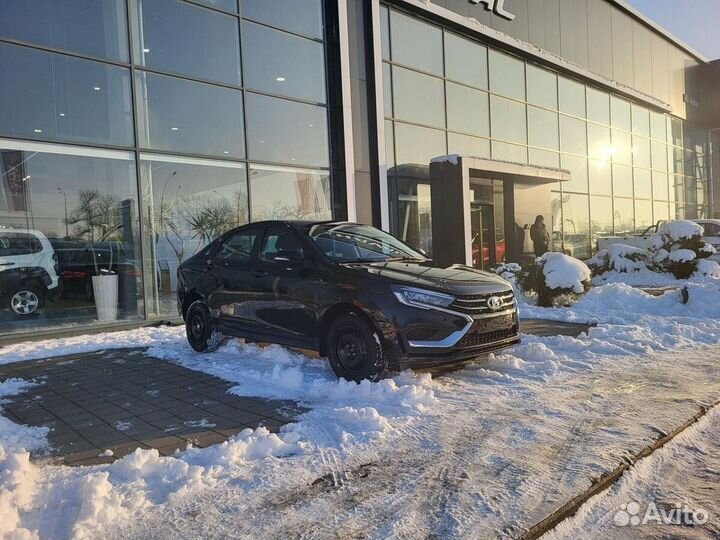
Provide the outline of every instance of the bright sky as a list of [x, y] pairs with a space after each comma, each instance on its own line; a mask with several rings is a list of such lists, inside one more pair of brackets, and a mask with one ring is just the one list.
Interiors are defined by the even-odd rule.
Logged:
[[717, 29], [720, 25], [720, 0], [626, 0], [634, 7], [649, 17], [693, 48], [712, 60], [720, 58], [720, 33]]

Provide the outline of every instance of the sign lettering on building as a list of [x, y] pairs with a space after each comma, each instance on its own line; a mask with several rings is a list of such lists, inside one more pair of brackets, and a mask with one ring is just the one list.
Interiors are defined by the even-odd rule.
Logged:
[[486, 10], [495, 13], [496, 15], [511, 21], [515, 20], [515, 15], [507, 11], [504, 6], [505, 0], [469, 0], [473, 5], [483, 4]]

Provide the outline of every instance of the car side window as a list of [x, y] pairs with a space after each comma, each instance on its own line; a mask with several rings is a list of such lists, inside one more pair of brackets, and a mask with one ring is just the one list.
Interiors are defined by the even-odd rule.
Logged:
[[25, 233], [8, 233], [0, 236], [0, 255], [5, 256], [14, 256], [35, 254], [41, 252], [43, 248], [41, 242], [33, 235]]
[[270, 228], [266, 236], [260, 251], [260, 260], [267, 262], [285, 262], [292, 261], [296, 262], [303, 261], [305, 257], [304, 251], [301, 242], [292, 231], [282, 228]]
[[217, 259], [235, 263], [250, 262], [254, 247], [259, 235], [259, 229], [248, 229], [233, 234], [222, 243], [217, 254]]

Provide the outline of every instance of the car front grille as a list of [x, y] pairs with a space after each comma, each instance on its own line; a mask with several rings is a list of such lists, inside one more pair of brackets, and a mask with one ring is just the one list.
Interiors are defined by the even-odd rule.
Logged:
[[[503, 292], [505, 293], [474, 295], [460, 296], [451, 304], [450, 309], [473, 316], [493, 314], [507, 311], [516, 307], [515, 298], [513, 292]], [[500, 304], [496, 309], [492, 309], [488, 304], [488, 300], [494, 297], [499, 298]]]
[[472, 333], [465, 336], [458, 344], [459, 347], [464, 348], [469, 348], [492, 344], [492, 343], [512, 338], [518, 335], [518, 330], [516, 326], [511, 327], [513, 328], [480, 333]]

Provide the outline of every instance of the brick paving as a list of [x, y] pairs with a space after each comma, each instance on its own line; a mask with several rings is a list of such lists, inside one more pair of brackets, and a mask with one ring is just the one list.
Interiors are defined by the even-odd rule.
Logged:
[[[290, 422], [303, 410], [295, 402], [242, 397], [227, 393], [233, 384], [217, 377], [187, 369], [174, 363], [144, 356], [144, 349], [121, 349], [16, 363], [0, 366], [0, 379], [21, 378], [39, 383], [19, 395], [5, 398], [1, 413], [16, 423], [50, 427], [48, 439], [52, 449], [34, 458], [50, 458], [68, 465], [86, 465], [110, 462], [139, 448], [155, 448], [163, 455], [169, 455], [190, 445], [206, 447], [226, 440], [244, 429], [264, 426], [273, 431]], [[100, 457], [107, 450], [113, 450], [113, 456]]]

